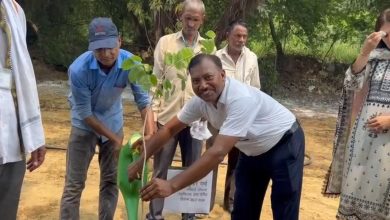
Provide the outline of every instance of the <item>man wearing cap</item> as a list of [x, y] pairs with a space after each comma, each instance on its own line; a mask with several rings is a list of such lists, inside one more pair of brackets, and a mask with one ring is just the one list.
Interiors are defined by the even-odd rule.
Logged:
[[121, 69], [122, 62], [132, 56], [130, 52], [120, 49], [121, 43], [116, 26], [109, 18], [94, 18], [89, 26], [89, 50], [78, 57], [70, 66], [68, 72], [71, 91], [68, 98], [71, 110], [71, 120], [72, 126], [68, 145], [65, 184], [61, 202], [60, 219], [79, 219], [79, 210], [81, 194], [85, 186], [89, 164], [95, 152], [95, 146], [99, 145], [99, 154], [98, 158], [100, 169], [99, 214], [99, 219], [113, 219], [118, 199], [118, 190], [116, 185], [117, 173], [117, 161], [115, 156], [122, 145], [123, 135], [123, 112], [121, 95], [127, 84], [131, 87], [135, 101], [143, 119], [147, 118], [146, 135], [152, 131], [153, 115], [149, 107], [150, 101], [148, 93], [142, 90], [140, 86], [129, 82], [128, 77], [129, 72]]

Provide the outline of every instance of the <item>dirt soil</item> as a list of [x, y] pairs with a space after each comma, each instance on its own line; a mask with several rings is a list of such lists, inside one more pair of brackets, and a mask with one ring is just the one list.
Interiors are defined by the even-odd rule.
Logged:
[[[70, 129], [69, 109], [66, 97], [67, 91], [66, 74], [52, 70], [49, 75], [41, 76], [38, 72], [39, 92], [47, 144], [50, 148], [47, 153], [45, 163], [37, 170], [32, 173], [26, 173], [22, 193], [18, 216], [20, 220], [29, 219], [58, 219], [60, 200], [64, 183], [66, 152], [66, 147]], [[306, 153], [312, 157], [312, 163], [305, 167], [300, 213], [300, 219], [305, 220], [319, 219], [324, 220], [335, 219], [338, 203], [338, 199], [323, 197], [321, 191], [325, 175], [330, 163], [332, 151], [332, 145], [335, 123], [335, 108], [331, 109], [330, 114], [327, 107], [320, 106], [316, 109], [307, 109], [303, 106], [298, 106], [291, 101], [283, 99], [280, 101], [296, 113], [305, 131], [306, 147]], [[98, 201], [99, 169], [96, 155], [90, 165], [85, 191], [82, 196], [80, 209], [81, 219], [98, 219]], [[222, 163], [219, 168], [217, 187], [217, 193], [215, 207], [206, 219], [230, 219], [229, 214], [222, 209], [224, 182], [226, 170], [226, 164]], [[130, 136], [132, 132], [140, 130], [141, 124], [138, 112], [129, 101], [125, 99], [125, 138]], [[264, 202], [261, 219], [272, 219], [272, 212], [268, 193]], [[123, 200], [120, 196], [117, 210], [114, 219], [126, 219], [126, 213]], [[179, 214], [169, 214], [165, 219], [172, 220], [181, 219]], [[148, 203], [144, 203], [144, 213], [147, 212]]]

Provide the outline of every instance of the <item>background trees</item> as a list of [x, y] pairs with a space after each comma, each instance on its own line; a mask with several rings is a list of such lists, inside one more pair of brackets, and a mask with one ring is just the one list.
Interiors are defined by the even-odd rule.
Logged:
[[[207, 17], [202, 32], [212, 30], [217, 33], [216, 44], [220, 45], [225, 35], [225, 29], [229, 22], [235, 19], [241, 18], [246, 20], [250, 27], [250, 47], [261, 57], [276, 56], [276, 67], [283, 68], [285, 55], [297, 54], [316, 57], [322, 60], [334, 60], [347, 62], [355, 56], [364, 36], [373, 30], [374, 20], [379, 11], [385, 7], [390, 7], [389, 0], [246, 0], [204, 0]], [[31, 47], [33, 56], [53, 65], [67, 67], [76, 56], [87, 49], [87, 32], [88, 24], [94, 16], [110, 16], [119, 28], [124, 40], [124, 47], [133, 52], [140, 54], [144, 59], [151, 55], [154, 47], [160, 36], [178, 30], [177, 22], [180, 0], [69, 0], [65, 1], [55, 0], [48, 1], [42, 0], [27, 1], [18, 0], [25, 10], [31, 32], [28, 39]]]

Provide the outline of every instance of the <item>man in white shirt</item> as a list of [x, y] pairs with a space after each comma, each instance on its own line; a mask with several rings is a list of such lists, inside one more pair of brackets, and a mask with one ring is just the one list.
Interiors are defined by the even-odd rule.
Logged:
[[245, 46], [247, 41], [248, 35], [248, 29], [246, 23], [240, 20], [236, 21], [233, 21], [229, 26], [226, 32], [226, 37], [227, 45], [223, 48], [217, 51], [215, 55], [219, 57], [221, 60], [223, 68], [227, 76], [257, 88], [259, 89], [261, 88], [259, 70], [257, 58], [256, 54], [251, 51], [250, 49]]
[[[268, 95], [255, 88], [242, 83], [226, 76], [219, 58], [213, 55], [199, 54], [192, 59], [188, 67], [194, 92], [197, 95], [187, 102], [178, 115], [173, 118], [146, 143], [146, 159], [161, 148], [162, 144], [189, 124], [200, 118], [205, 118], [211, 125], [219, 130], [212, 147], [207, 150], [194, 164], [178, 175], [169, 180], [153, 179], [141, 190], [141, 196], [143, 200], [166, 197], [199, 180], [217, 166], [234, 146], [241, 150], [236, 171], [236, 190], [232, 215], [232, 220], [247, 219], [259, 219], [263, 200], [270, 180], [272, 180], [272, 189], [271, 198], [274, 220], [297, 220], [299, 216], [299, 208], [302, 185], [304, 153], [304, 134], [294, 115], [290, 111]], [[137, 161], [128, 167], [129, 181], [136, 179], [143, 166], [143, 156]]]
[[[6, 220], [12, 220], [16, 219], [21, 189], [26, 168], [31, 172], [37, 168], [43, 163], [46, 151], [44, 146], [45, 142], [38, 97], [33, 66], [27, 49], [26, 36], [26, 19], [23, 9], [13, 0], [0, 0], [0, 91], [0, 133], [0, 218]], [[31, 153], [31, 157], [26, 164], [25, 153]]]
[[[230, 23], [226, 33], [226, 37], [227, 45], [223, 48], [217, 51], [215, 55], [221, 58], [222, 66], [227, 76], [254, 87], [261, 89], [258, 63], [256, 54], [251, 51], [250, 49], [245, 46], [248, 38], [248, 29], [246, 23], [240, 20], [238, 20]], [[232, 211], [235, 189], [234, 171], [237, 163], [239, 152], [238, 148], [232, 148], [228, 155], [228, 162], [225, 182], [225, 186], [223, 204], [224, 209], [230, 212]], [[213, 144], [214, 137], [207, 141], [207, 147], [211, 147]], [[217, 172], [214, 172], [213, 177], [213, 181], [216, 181]], [[213, 191], [215, 191], [215, 185], [214, 183], [213, 187]], [[215, 192], [211, 193], [215, 197]]]

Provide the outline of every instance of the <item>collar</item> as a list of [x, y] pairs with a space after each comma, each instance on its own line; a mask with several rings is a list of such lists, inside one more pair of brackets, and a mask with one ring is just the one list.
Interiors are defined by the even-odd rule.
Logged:
[[176, 33], [176, 39], [181, 41], [182, 42], [183, 42], [186, 47], [192, 47], [192, 48], [199, 43], [199, 42], [201, 38], [199, 32], [198, 32], [196, 37], [192, 45], [188, 45], [184, 37], [182, 30]]
[[[228, 45], [225, 46], [225, 47], [221, 49], [222, 55], [224, 56], [231, 57], [228, 52]], [[242, 49], [240, 56], [240, 57], [244, 55], [247, 48], [245, 45]]]
[[225, 80], [225, 84], [222, 92], [218, 100], [217, 105], [218, 107], [220, 102], [220, 104], [226, 104], [227, 100], [228, 92], [231, 80], [229, 77], [226, 77]]

